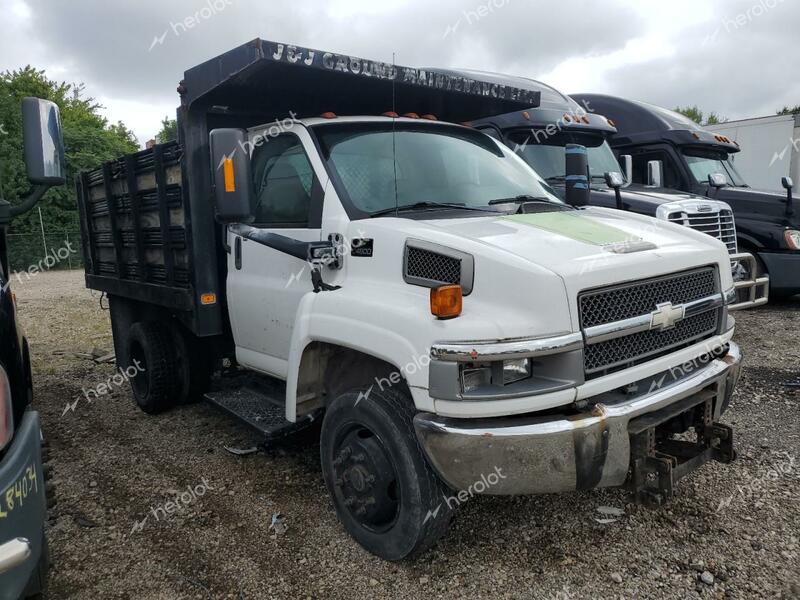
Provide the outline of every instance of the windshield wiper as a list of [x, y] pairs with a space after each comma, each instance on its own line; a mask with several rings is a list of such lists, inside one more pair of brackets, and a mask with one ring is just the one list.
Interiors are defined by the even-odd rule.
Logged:
[[566, 176], [558, 175], [556, 176], [552, 176], [545, 178], [545, 181], [548, 182], [554, 181], [557, 182], [565, 182], [566, 180]]
[[492, 200], [488, 203], [490, 206], [494, 205], [511, 203], [522, 204], [529, 202], [552, 203], [552, 201], [545, 197], [537, 197], [529, 195], [519, 195], [515, 197], [505, 198]]
[[454, 209], [484, 212], [496, 212], [491, 209], [467, 206], [463, 204], [453, 203], [442, 203], [425, 201], [380, 210], [370, 214], [370, 218], [403, 211], [409, 211], [431, 209]]

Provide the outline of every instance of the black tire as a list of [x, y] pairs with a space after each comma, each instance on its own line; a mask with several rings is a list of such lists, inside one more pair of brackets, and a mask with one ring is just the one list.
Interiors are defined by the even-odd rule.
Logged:
[[130, 362], [129, 368], [138, 370], [130, 379], [134, 398], [140, 408], [146, 413], [155, 414], [162, 412], [172, 407], [177, 403], [179, 390], [178, 369], [175, 347], [168, 326], [159, 322], [140, 322], [131, 326], [128, 338], [128, 354]]
[[177, 402], [181, 404], [187, 404], [199, 401], [209, 388], [215, 365], [215, 358], [199, 340], [176, 323], [172, 327], [173, 342], [176, 348], [178, 389]]
[[416, 556], [431, 548], [447, 530], [452, 517], [452, 511], [445, 499], [452, 493], [430, 467], [418, 443], [413, 426], [414, 405], [407, 393], [394, 389], [381, 390], [373, 389], [366, 397], [358, 391], [349, 391], [338, 396], [327, 409], [322, 425], [321, 442], [321, 459], [323, 475], [339, 518], [345, 528], [365, 549], [383, 559], [395, 561]]

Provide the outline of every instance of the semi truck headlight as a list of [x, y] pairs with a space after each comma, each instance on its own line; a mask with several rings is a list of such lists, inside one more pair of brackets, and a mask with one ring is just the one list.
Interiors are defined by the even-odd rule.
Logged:
[[529, 378], [531, 375], [531, 361], [528, 357], [524, 359], [509, 360], [503, 362], [503, 385], [509, 384]]
[[0, 366], [0, 450], [3, 450], [10, 442], [13, 436], [14, 430], [14, 424], [13, 407], [9, 380], [6, 371]]
[[791, 249], [796, 250], [800, 250], [800, 231], [796, 230], [786, 230], [785, 233], [785, 239], [787, 246]]

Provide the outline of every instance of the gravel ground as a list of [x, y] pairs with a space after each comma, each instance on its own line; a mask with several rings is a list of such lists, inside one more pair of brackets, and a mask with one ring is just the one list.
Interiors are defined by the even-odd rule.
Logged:
[[[127, 386], [112, 386], [112, 391], [89, 403], [81, 393], [113, 378], [114, 369], [74, 355], [94, 349], [111, 350], [110, 323], [97, 295], [84, 290], [82, 272], [42, 274], [16, 287], [23, 322], [32, 344], [36, 405], [43, 415], [45, 436], [50, 440], [58, 502], [53, 511], [49, 533], [54, 563], [50, 578], [51, 597], [88, 599], [265, 598], [530, 598], [559, 600], [591, 598], [800, 598], [800, 505], [796, 498], [800, 467], [800, 395], [789, 394], [780, 384], [800, 376], [800, 298], [738, 316], [737, 339], [746, 352], [746, 368], [726, 421], [735, 425], [740, 459], [732, 465], [709, 464], [681, 482], [677, 497], [664, 509], [648, 510], [627, 505], [620, 491], [512, 498], [477, 497], [461, 506], [448, 536], [431, 552], [414, 562], [388, 564], [364, 552], [339, 526], [320, 473], [317, 444], [305, 440], [242, 458], [228, 453], [222, 446], [249, 447], [256, 441], [247, 429], [203, 404], [184, 407], [154, 418], [136, 409]], [[626, 510], [614, 523], [599, 524], [601, 505]], [[288, 530], [277, 533], [270, 526], [273, 513], [283, 513]], [[168, 514], [163, 509], [189, 487], [193, 489]]]

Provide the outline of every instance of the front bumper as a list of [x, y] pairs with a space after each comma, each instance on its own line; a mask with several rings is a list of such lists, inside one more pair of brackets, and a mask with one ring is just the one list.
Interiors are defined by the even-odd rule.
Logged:
[[[731, 254], [731, 262], [734, 272], [734, 287], [737, 299], [735, 303], [728, 306], [728, 311], [734, 311], [752, 308], [766, 304], [769, 300], [770, 282], [770, 276], [758, 277], [757, 261], [753, 255], [748, 253]], [[737, 271], [737, 263], [746, 274], [743, 278], [736, 279]]]
[[47, 509], [42, 466], [41, 449], [42, 439], [38, 412], [26, 411], [10, 446], [0, 462], [0, 600], [17, 600], [25, 591], [36, 570], [43, 551], [44, 531]]
[[742, 355], [738, 345], [730, 343], [729, 352], [722, 358], [711, 360], [668, 385], [662, 385], [668, 376], [654, 377], [647, 392], [622, 401], [597, 402], [591, 412], [573, 415], [530, 416], [479, 420], [446, 418], [427, 413], [418, 413], [414, 420], [417, 435], [429, 461], [444, 481], [455, 490], [471, 490], [477, 482], [484, 482], [487, 474], [498, 473], [492, 486], [484, 485], [486, 494], [501, 495], [551, 493], [625, 485], [631, 467], [631, 422], [645, 415], [653, 417], [678, 406], [688, 410], [710, 399], [713, 413], [708, 418], [716, 422], [727, 407], [740, 373]]
[[771, 293], [787, 296], [791, 295], [800, 294], [800, 252], [790, 252], [762, 252], [758, 255], [764, 263], [770, 275], [770, 282]]

